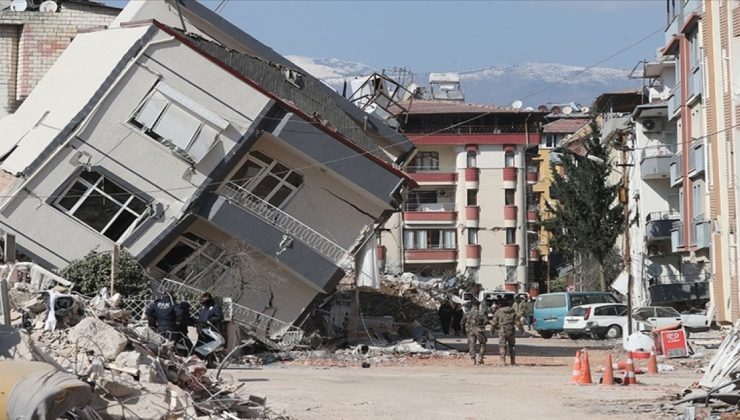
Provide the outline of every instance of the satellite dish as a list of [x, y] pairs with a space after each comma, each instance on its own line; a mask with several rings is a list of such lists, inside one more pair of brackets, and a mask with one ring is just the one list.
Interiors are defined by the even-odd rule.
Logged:
[[17, 12], [21, 12], [26, 10], [28, 5], [27, 4], [26, 0], [13, 0], [10, 5], [10, 10], [13, 11]]
[[512, 108], [517, 109], [521, 109], [523, 105], [523, 103], [521, 100], [517, 100], [512, 103]]
[[57, 12], [58, 9], [58, 5], [55, 1], [51, 0], [47, 0], [42, 3], [39, 7], [39, 11], [42, 12], [49, 13], [53, 13]]
[[552, 113], [556, 114], [560, 114], [562, 111], [560, 107], [558, 106], [553, 106], [551, 110]]
[[589, 107], [583, 106], [580, 111], [581, 113], [585, 114], [589, 113], [590, 109]]
[[562, 113], [566, 115], [570, 115], [573, 111], [573, 109], [569, 106], [564, 106], [562, 109]]
[[538, 111], [543, 112], [549, 112], [549, 108], [545, 105], [541, 105], [537, 107]]
[[527, 107], [523, 110], [528, 111], [534, 111], [534, 108], [530, 106]]

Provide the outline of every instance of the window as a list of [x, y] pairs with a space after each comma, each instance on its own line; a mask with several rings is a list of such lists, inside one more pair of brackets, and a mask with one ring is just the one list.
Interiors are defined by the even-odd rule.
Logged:
[[258, 151], [253, 151], [248, 154], [248, 159], [232, 177], [232, 182], [250, 191], [258, 197], [277, 207], [283, 206], [302, 184], [303, 177], [298, 173], [263, 153]]
[[456, 249], [456, 233], [454, 229], [415, 229], [404, 231], [404, 249]]
[[670, 317], [680, 318], [681, 316], [679, 312], [675, 309], [671, 307], [657, 307], [656, 309], [657, 317], [660, 318], [672, 318]]
[[226, 251], [213, 243], [193, 233], [184, 233], [175, 244], [162, 258], [155, 266], [168, 274], [180, 280], [196, 281], [206, 276], [217, 279], [221, 277], [229, 268]]
[[514, 205], [515, 203], [515, 189], [505, 189], [505, 205]]
[[513, 283], [517, 281], [517, 267], [513, 267], [509, 266], [510, 267], [506, 267], [505, 282], [508, 283]]
[[96, 172], [91, 171], [80, 174], [57, 202], [55, 206], [113, 241], [120, 242], [126, 239], [147, 215], [147, 203], [130, 192]]
[[516, 242], [516, 228], [506, 228], [506, 244], [515, 244]]
[[477, 167], [477, 153], [473, 151], [468, 151], [467, 154], [467, 167], [469, 168], [473, 168]]
[[413, 172], [417, 170], [439, 170], [439, 156], [438, 152], [418, 152], [409, 168], [410, 172]]
[[549, 149], [557, 147], [559, 142], [559, 139], [556, 134], [544, 134], [541, 138], [540, 143], [540, 147], [542, 148]]
[[467, 230], [468, 242], [469, 245], [477, 245], [478, 243], [478, 228], [468, 228]]
[[163, 143], [188, 159], [197, 162], [205, 156], [214, 144], [219, 133], [225, 129], [229, 123], [225, 120], [187, 97], [173, 88], [163, 83], [159, 83], [153, 91], [138, 108], [130, 122], [134, 125], [144, 130], [147, 135]]
[[513, 152], [509, 151], [508, 150], [505, 154], [505, 167], [514, 167], [515, 165], [515, 157]]
[[473, 206], [478, 205], [477, 196], [478, 190], [474, 189], [468, 189], [467, 192], [467, 205], [469, 206]]
[[697, 182], [692, 186], [693, 192], [693, 217], [698, 219], [699, 218], [703, 218], [704, 211], [703, 192], [703, 185], [701, 182]]
[[561, 308], [566, 307], [566, 296], [563, 294], [545, 294], [537, 297], [535, 304], [535, 309], [542, 309]]

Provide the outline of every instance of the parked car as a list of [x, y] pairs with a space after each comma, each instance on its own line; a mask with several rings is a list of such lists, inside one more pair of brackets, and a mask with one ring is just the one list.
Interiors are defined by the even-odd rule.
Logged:
[[677, 310], [671, 307], [655, 306], [646, 306], [633, 309], [633, 320], [642, 323], [647, 324], [648, 329], [658, 328], [670, 325], [679, 322], [683, 322], [681, 315]]
[[708, 331], [712, 324], [712, 320], [709, 319], [709, 316], [706, 310], [695, 309], [680, 313], [681, 317], [684, 327], [691, 332], [695, 332]]
[[610, 303], [599, 303], [597, 304], [590, 304], [573, 307], [568, 313], [564, 319], [563, 331], [571, 338], [575, 339], [590, 335], [596, 338], [604, 339], [605, 338], [613, 339], [621, 336], [625, 319], [625, 314], [627, 310], [627, 305]]
[[555, 334], [563, 331], [564, 319], [570, 309], [576, 306], [599, 303], [611, 303], [616, 304], [621, 303], [612, 293], [591, 291], [593, 292], [563, 292], [543, 294], [538, 296], [535, 302], [534, 311], [534, 316], [535, 328], [542, 338], [549, 339]]

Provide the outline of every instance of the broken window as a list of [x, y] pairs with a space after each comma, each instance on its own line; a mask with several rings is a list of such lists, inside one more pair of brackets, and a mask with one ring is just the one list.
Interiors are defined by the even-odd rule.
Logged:
[[228, 122], [164, 83], [159, 83], [156, 87], [138, 108], [130, 122], [134, 125], [144, 130], [147, 135], [163, 143], [185, 157], [195, 162], [199, 162], [210, 150], [215, 143], [220, 132], [226, 129]]
[[147, 203], [130, 192], [96, 172], [84, 172], [75, 179], [57, 202], [56, 207], [112, 240], [118, 242], [125, 240], [147, 215]]
[[288, 200], [302, 185], [303, 179], [302, 175], [263, 153], [258, 151], [253, 151], [248, 154], [248, 159], [234, 175], [230, 181], [250, 191], [255, 195], [276, 207], [282, 207]]
[[156, 265], [160, 270], [181, 281], [191, 282], [206, 279], [213, 280], [222, 277], [229, 269], [229, 264], [227, 251], [212, 242], [190, 232], [182, 235]]
[[408, 167], [409, 172], [415, 172], [419, 170], [439, 170], [439, 152], [426, 151], [424, 152], [418, 152], [410, 166]]

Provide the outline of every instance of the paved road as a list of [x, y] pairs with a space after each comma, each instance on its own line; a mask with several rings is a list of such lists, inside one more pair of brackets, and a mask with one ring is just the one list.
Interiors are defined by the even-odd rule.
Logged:
[[[270, 405], [275, 411], [289, 415], [291, 419], [406, 419], [413, 418], [436, 419], [537, 419], [541, 418], [564, 419], [654, 419], [670, 415], [659, 412], [659, 404], [666, 396], [679, 391], [697, 379], [698, 375], [690, 371], [667, 374], [656, 377], [639, 376], [642, 385], [630, 387], [577, 386], [569, 383], [573, 350], [582, 343], [559, 339], [522, 338], [518, 346], [531, 354], [522, 358], [524, 366], [494, 366], [495, 358], [489, 357], [487, 366], [478, 367], [470, 365], [465, 357], [443, 359], [437, 364], [418, 365], [409, 360], [409, 366], [335, 367], [308, 366], [299, 361], [287, 365], [275, 364], [256, 370], [233, 370], [227, 371], [238, 381], [246, 383], [249, 390], [266, 394]], [[604, 351], [593, 350], [591, 358], [594, 371], [604, 358]], [[451, 346], [461, 345], [461, 340], [445, 339]], [[544, 360], [548, 366], [540, 366], [539, 360]], [[598, 342], [588, 342], [594, 348]]]

